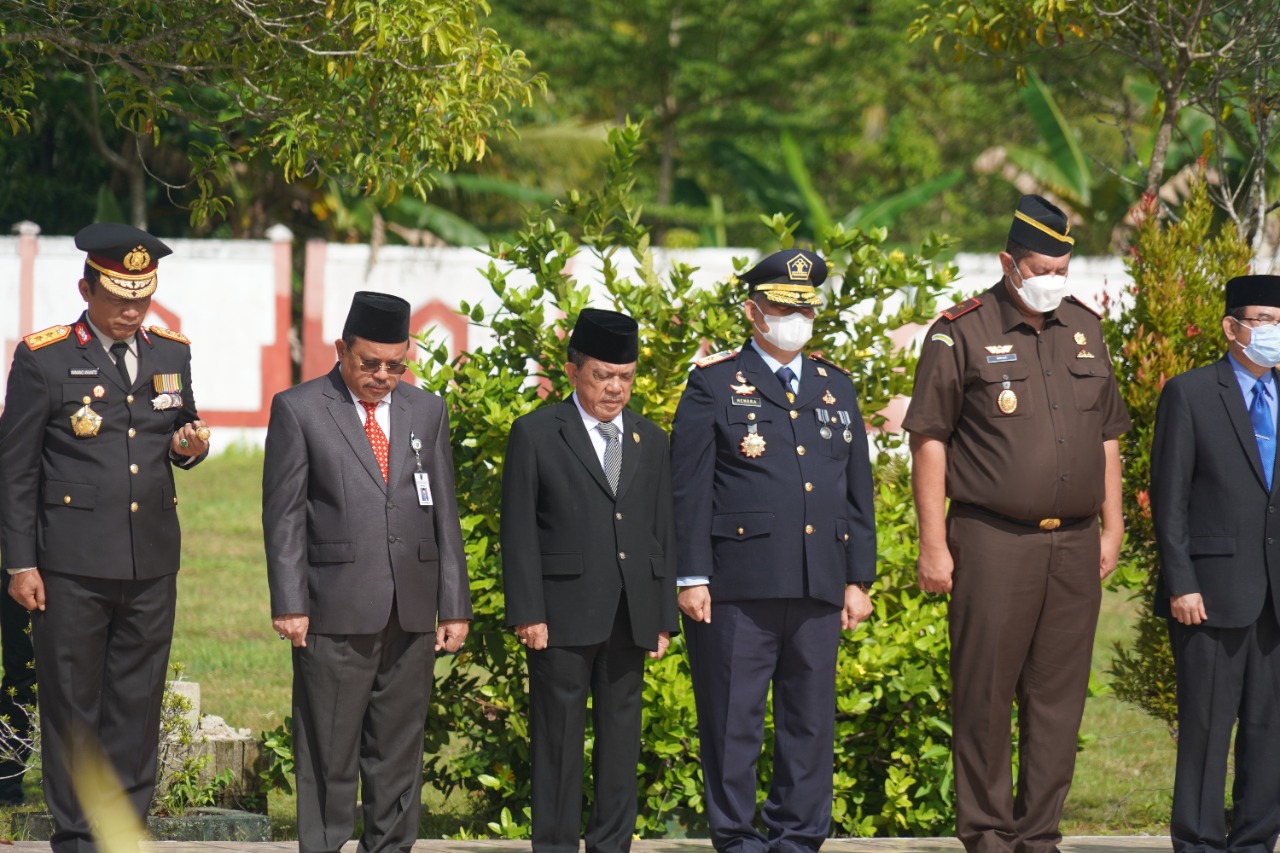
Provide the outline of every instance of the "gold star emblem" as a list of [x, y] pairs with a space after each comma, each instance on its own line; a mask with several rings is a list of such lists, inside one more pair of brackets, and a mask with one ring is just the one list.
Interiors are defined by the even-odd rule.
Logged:
[[1080, 346], [1085, 346], [1087, 343], [1087, 338], [1083, 332], [1076, 332], [1073, 339], [1076, 344]]

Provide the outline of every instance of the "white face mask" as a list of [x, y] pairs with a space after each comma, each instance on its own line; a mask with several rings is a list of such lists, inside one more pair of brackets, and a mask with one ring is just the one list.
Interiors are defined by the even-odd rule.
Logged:
[[1021, 284], [1019, 296], [1029, 309], [1041, 313], [1046, 313], [1056, 309], [1069, 292], [1068, 278], [1063, 275], [1043, 275], [1024, 278], [1015, 263], [1012, 268], [1017, 274]]
[[753, 322], [753, 325], [766, 341], [781, 350], [791, 352], [801, 350], [808, 342], [812, 336], [813, 320], [797, 313], [783, 316], [765, 315], [769, 328], [766, 332]]

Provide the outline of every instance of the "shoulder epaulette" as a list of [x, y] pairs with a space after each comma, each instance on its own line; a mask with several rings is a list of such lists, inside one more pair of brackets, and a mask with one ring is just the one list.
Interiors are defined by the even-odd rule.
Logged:
[[1067, 297], [1069, 299], [1096, 316], [1100, 319], [1103, 319], [1103, 313], [1092, 305], [1078, 297], [1072, 294]]
[[837, 364], [830, 360], [820, 353], [814, 352], [809, 355], [810, 359], [825, 364], [846, 375], [851, 375], [850, 371]]
[[59, 325], [26, 335], [23, 339], [29, 349], [33, 351], [65, 339], [71, 334], [71, 326]]
[[705, 356], [695, 360], [695, 365], [699, 368], [703, 368], [725, 361], [734, 357], [738, 354], [739, 348], [734, 348]]
[[190, 341], [187, 337], [178, 332], [154, 325], [149, 328], [152, 333], [161, 337], [165, 338], [189, 345]]
[[971, 297], [941, 312], [941, 315], [947, 319], [953, 321], [961, 316], [974, 310], [981, 306], [981, 301], [976, 297]]

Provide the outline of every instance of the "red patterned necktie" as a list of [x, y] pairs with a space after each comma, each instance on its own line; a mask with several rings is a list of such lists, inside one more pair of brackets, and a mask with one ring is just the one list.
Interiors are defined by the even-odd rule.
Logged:
[[359, 401], [366, 411], [365, 430], [385, 482], [388, 482], [388, 460], [389, 446], [388, 441], [374, 414], [378, 404], [363, 401]]

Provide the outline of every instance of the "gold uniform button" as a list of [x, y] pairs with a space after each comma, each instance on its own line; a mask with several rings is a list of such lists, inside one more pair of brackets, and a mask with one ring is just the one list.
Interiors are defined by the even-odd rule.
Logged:
[[848, 542], [849, 536], [847, 533], [843, 535], [843, 540]]
[[126, 402], [131, 405], [134, 401], [134, 396], [131, 394], [126, 396]]
[[137, 502], [132, 502], [130, 506], [130, 511], [136, 513], [138, 510], [139, 506]]
[[619, 552], [619, 560], [625, 560], [627, 556], [625, 552]]
[[623, 514], [619, 512], [620, 513], [615, 513], [615, 519], [619, 521], [623, 520]]
[[137, 429], [130, 427], [127, 434], [129, 438], [133, 438], [137, 435], [136, 430]]
[[756, 420], [756, 415], [753, 411], [752, 413], [748, 413], [747, 418], [750, 422]]
[[130, 465], [130, 470], [132, 474], [137, 474], [139, 471], [139, 466], [135, 463]]
[[806, 452], [805, 447], [799, 444], [796, 449], [797, 454], [803, 456]]
[[[178, 499], [176, 496], [172, 499], [173, 505], [177, 505], [178, 503]], [[846, 534], [846, 538], [847, 540], [847, 536]]]
[[804, 487], [806, 492], [812, 492], [814, 487], [811, 482], [805, 482]]
[[65, 495], [63, 501], [64, 499], [64, 504], [70, 504], [72, 499], [70, 495]]
[[812, 524], [806, 525], [805, 530], [806, 534], [811, 534], [814, 532], [814, 528]]
[[743, 535], [745, 531], [744, 532], [744, 528], [740, 527], [738, 528], [737, 529], [737, 534], [739, 535]]
[[791, 410], [789, 414], [791, 419], [797, 419], [799, 415], [798, 416], [798, 411], [794, 410]]

